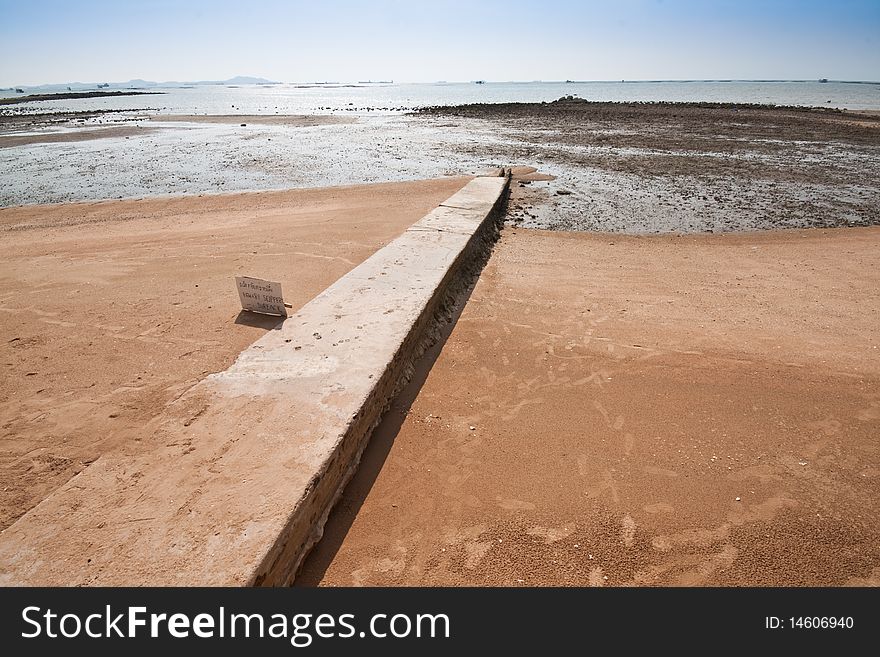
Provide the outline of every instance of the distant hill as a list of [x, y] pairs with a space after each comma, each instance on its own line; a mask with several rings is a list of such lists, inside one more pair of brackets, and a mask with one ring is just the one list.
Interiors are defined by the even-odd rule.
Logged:
[[264, 78], [245, 76], [237, 76], [223, 82], [225, 84], [275, 84], [277, 83]]
[[258, 84], [276, 84], [278, 83], [264, 78], [245, 76], [238, 76], [225, 80], [211, 80], [189, 81], [179, 83], [177, 82], [165, 82], [160, 84], [160, 86], [181, 84], [186, 85], [235, 85]]
[[[157, 86], [156, 82], [149, 81], [141, 79], [133, 79], [125, 83], [118, 83], [119, 86], [124, 86], [130, 88], [136, 88]], [[115, 85], [111, 83], [111, 86], [115, 86]]]

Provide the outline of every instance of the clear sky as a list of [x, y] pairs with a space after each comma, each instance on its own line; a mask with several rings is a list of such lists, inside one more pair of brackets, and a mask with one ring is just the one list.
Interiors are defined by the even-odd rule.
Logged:
[[679, 79], [817, 79], [880, 80], [880, 0], [619, 0], [606, 2], [579, 0], [362, 0], [253, 0], [238, 2], [219, 0], [0, 0], [0, 86], [71, 82], [225, 79], [237, 75], [253, 75], [280, 81], [340, 81], [392, 79], [398, 81]]

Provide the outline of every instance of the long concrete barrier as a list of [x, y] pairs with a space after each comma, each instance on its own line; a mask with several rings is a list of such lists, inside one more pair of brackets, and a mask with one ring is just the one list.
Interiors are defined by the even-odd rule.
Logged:
[[200, 381], [143, 430], [143, 444], [130, 453], [104, 455], [0, 534], [0, 585], [286, 585], [292, 583], [304, 556], [321, 535], [329, 511], [356, 468], [370, 434], [455, 301], [475, 263], [482, 262], [496, 236], [508, 185], [507, 177], [478, 177], [398, 237], [244, 351], [229, 369]]

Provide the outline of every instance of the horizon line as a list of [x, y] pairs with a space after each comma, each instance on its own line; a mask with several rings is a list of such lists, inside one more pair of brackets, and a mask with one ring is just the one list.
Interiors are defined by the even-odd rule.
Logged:
[[[661, 83], [716, 82], [720, 83], [735, 82], [770, 83], [789, 82], [827, 82], [857, 84], [880, 84], [880, 80], [824, 78], [690, 78], [582, 79], [529, 79], [493, 80], [476, 78], [469, 80], [400, 81], [388, 80], [299, 80], [283, 81], [260, 78], [267, 81], [253, 83], [243, 82], [238, 84], [258, 86], [283, 85], [359, 85], [452, 84], [470, 84], [478, 82], [488, 84], [530, 84], [539, 83], [556, 84], [629, 83]], [[203, 79], [199, 80], [171, 80], [157, 81], [140, 78], [133, 78], [123, 81], [100, 82], [94, 81], [86, 82], [76, 81], [54, 82], [34, 84], [17, 84], [1, 85], [0, 89], [33, 88], [73, 85], [97, 85], [101, 84], [122, 85], [135, 81], [141, 81], [150, 85], [160, 87], [164, 85], [215, 85], [228, 84], [236, 78], [246, 77], [259, 78], [261, 76], [234, 76], [224, 80]]]

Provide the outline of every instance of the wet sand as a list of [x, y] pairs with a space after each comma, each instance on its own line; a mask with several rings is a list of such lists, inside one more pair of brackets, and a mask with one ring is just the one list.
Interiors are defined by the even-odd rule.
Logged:
[[139, 138], [153, 133], [160, 129], [161, 123], [184, 123], [230, 125], [245, 127], [249, 125], [294, 127], [298, 128], [355, 123], [355, 117], [280, 115], [276, 116], [254, 115], [164, 115], [148, 117], [126, 117], [123, 124], [95, 127], [95, 119], [104, 116], [100, 113], [61, 113], [0, 117], [0, 148], [8, 148], [38, 144], [69, 143], [102, 139]]
[[239, 125], [244, 124], [273, 125], [300, 127], [308, 127], [324, 125], [347, 124], [353, 123], [358, 119], [350, 116], [312, 115], [179, 115], [163, 114], [150, 117], [152, 121], [164, 122], [206, 123]]
[[[439, 132], [413, 117], [296, 116], [212, 117], [178, 114], [173, 122], [164, 120], [168, 115], [155, 115], [155, 120], [143, 111], [127, 110], [112, 113], [86, 112], [9, 116], [0, 116], [0, 146], [0, 157], [6, 168], [0, 183], [0, 206], [148, 197], [158, 195], [258, 191], [380, 183], [477, 174], [493, 163], [448, 154], [443, 142], [458, 136]], [[81, 139], [79, 134], [100, 138]]]
[[144, 425], [205, 374], [225, 369], [244, 348], [273, 326], [273, 320], [241, 313], [233, 276], [242, 274], [281, 281], [286, 301], [297, 309], [464, 185], [466, 178], [445, 179], [354, 187], [11, 208], [0, 210], [0, 367], [0, 528], [6, 527], [102, 454], [120, 447], [137, 450]]
[[0, 135], [0, 148], [7, 148], [37, 144], [52, 143], [70, 143], [100, 139], [138, 137], [154, 132], [155, 128], [146, 128], [134, 125], [116, 126], [98, 128], [77, 128], [63, 132], [41, 132], [17, 135]]
[[300, 584], [341, 585], [880, 585], [880, 443], [880, 227], [734, 234], [644, 237], [507, 229], [435, 363], [423, 364], [422, 375], [386, 417], [299, 579]]

